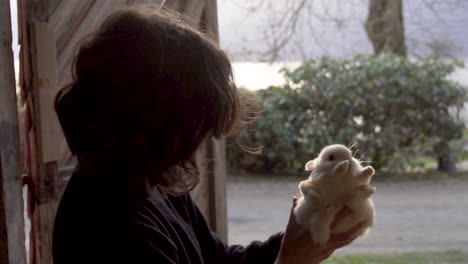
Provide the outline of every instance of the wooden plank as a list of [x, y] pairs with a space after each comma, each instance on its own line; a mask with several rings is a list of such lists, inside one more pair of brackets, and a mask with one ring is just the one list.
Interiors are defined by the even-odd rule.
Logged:
[[[0, 171], [0, 263], [9, 263], [8, 244], [8, 233], [7, 229], [6, 208], [7, 207], [6, 202], [4, 198], [4, 192], [3, 175]], [[0, 169], [1, 171], [1, 163], [0, 165]]]
[[[209, 201], [211, 227], [226, 243], [228, 240], [227, 213], [227, 187], [226, 153], [225, 138], [218, 140], [211, 139], [208, 143], [206, 157], [207, 162], [212, 161], [211, 166], [208, 172], [209, 189], [208, 192], [210, 196]], [[209, 33], [214, 40], [219, 43], [217, 4], [217, 0], [206, 0], [205, 8], [201, 14], [201, 16], [199, 28], [203, 31]]]
[[209, 199], [210, 199], [207, 174], [208, 168], [207, 163], [205, 158], [206, 148], [206, 144], [202, 144], [202, 145], [198, 150], [196, 154], [196, 159], [197, 165], [199, 170], [200, 180], [199, 184], [193, 189], [191, 193], [192, 198], [197, 205], [210, 226], [211, 227], [209, 221], [210, 217]]
[[203, 11], [200, 24], [200, 28], [203, 32], [207, 34], [214, 40], [218, 43], [219, 43], [219, 30], [218, 23], [217, 4], [217, 0], [206, 0], [207, 2], [206, 7]]
[[198, 152], [197, 159], [197, 163], [199, 167], [200, 182], [191, 194], [193, 199], [200, 209], [211, 229], [218, 234], [220, 238], [226, 241], [228, 240], [227, 217], [227, 206], [226, 185], [227, 179], [225, 158], [225, 140], [223, 139], [218, 140], [210, 139], [204, 142]]
[[225, 138], [218, 140], [214, 140], [214, 148], [215, 166], [215, 170], [216, 176], [214, 182], [214, 193], [213, 195], [215, 203], [214, 202], [214, 207], [216, 211], [216, 227], [215, 229], [217, 234], [226, 242], [228, 241], [227, 209], [227, 180], [226, 157], [226, 149]]
[[211, 139], [206, 141], [205, 161], [207, 169], [205, 170], [208, 189], [208, 196], [209, 214], [208, 219], [210, 226], [214, 232], [216, 232], [220, 238], [227, 242], [228, 238], [227, 225], [227, 207], [226, 184], [227, 177], [226, 177], [225, 154], [225, 146], [224, 139], [218, 140]]
[[[218, 234], [220, 238], [227, 242], [228, 238], [227, 217], [227, 202], [226, 187], [227, 181], [225, 143], [224, 139], [218, 140], [211, 139], [206, 141], [200, 151], [202, 157], [199, 161], [200, 171], [200, 185], [192, 192], [192, 196], [204, 215], [211, 229]], [[208, 34], [217, 42], [219, 42], [217, 15], [217, 7], [216, 0], [202, 0], [194, 1], [180, 0], [179, 7], [189, 18], [187, 22], [193, 26]]]
[[186, 22], [193, 27], [198, 28], [200, 28], [200, 22], [202, 18], [202, 14], [203, 12], [206, 8], [206, 1], [204, 0], [200, 0], [198, 1], [185, 1], [183, 8], [182, 13], [186, 14], [188, 18]]
[[26, 263], [24, 236], [23, 204], [22, 193], [22, 180], [20, 170], [20, 159], [19, 140], [18, 117], [15, 78], [13, 53], [12, 48], [12, 39], [11, 24], [9, 0], [0, 0], [0, 107], [0, 226], [0, 263]]
[[[32, 224], [34, 228], [35, 232], [33, 239], [34, 239], [35, 254], [34, 256], [35, 260], [34, 264], [40, 264], [44, 263], [51, 264], [53, 263], [52, 254], [52, 241], [53, 229], [55, 218], [56, 212], [58, 208], [59, 200], [57, 199], [51, 199], [49, 200], [40, 200], [36, 205], [36, 207], [33, 213], [33, 219]], [[52, 162], [45, 166], [48, 172], [53, 171], [56, 167], [56, 162]], [[54, 171], [53, 174], [58, 175]], [[51, 178], [53, 177], [47, 176]], [[53, 186], [52, 184], [49, 186]]]
[[62, 130], [59, 123], [57, 116], [54, 109], [54, 98], [59, 89], [56, 84], [57, 76], [56, 48], [55, 47], [56, 40], [54, 31], [52, 27], [49, 23], [39, 23], [32, 24], [32, 37], [35, 47], [32, 57], [36, 59], [33, 61], [34, 73], [34, 84], [33, 88], [36, 100], [36, 112], [38, 113], [36, 123], [39, 127], [40, 145], [42, 159], [41, 162], [46, 163], [59, 160], [61, 157], [57, 142], [57, 138], [63, 138]]
[[26, 103], [28, 96], [30, 83], [27, 81], [31, 80], [31, 65], [29, 53], [28, 33], [26, 18], [27, 14], [26, 9], [26, 0], [18, 0], [18, 39], [20, 46], [19, 58], [20, 62], [19, 69], [20, 72], [19, 77], [19, 85], [21, 89], [21, 103]]
[[27, 6], [25, 6], [27, 10], [28, 16], [27, 20], [29, 23], [42, 22], [47, 22], [49, 18], [50, 11], [49, 8], [51, 0], [26, 0], [27, 2]]
[[34, 125], [31, 131], [33, 133], [31, 142], [35, 146], [30, 146], [34, 153], [33, 159], [36, 167], [31, 168], [30, 173], [33, 183], [30, 187], [34, 193], [36, 198], [32, 213], [32, 228], [35, 232], [32, 236], [32, 248], [34, 251], [32, 263], [52, 263], [52, 234], [55, 216], [58, 204], [58, 182], [57, 177], [58, 173], [57, 160], [60, 159], [60, 153], [56, 143], [57, 139], [63, 137], [61, 128], [55, 113], [53, 105], [53, 101], [58, 89], [56, 85], [57, 76], [56, 73], [56, 52], [55, 45], [56, 41], [53, 29], [49, 23], [40, 22], [30, 24], [31, 39], [30, 43], [33, 48], [31, 52], [33, 80], [32, 81], [32, 102], [35, 115], [33, 121]]
[[[188, 1], [186, 0], [163, 0], [164, 2], [163, 8], [166, 9], [170, 10], [174, 10], [178, 12], [182, 13], [183, 11], [182, 7], [184, 3], [184, 1]], [[157, 6], [161, 6], [159, 5], [163, 2], [161, 1], [157, 1]], [[196, 1], [200, 1], [198, 0], [193, 0]]]

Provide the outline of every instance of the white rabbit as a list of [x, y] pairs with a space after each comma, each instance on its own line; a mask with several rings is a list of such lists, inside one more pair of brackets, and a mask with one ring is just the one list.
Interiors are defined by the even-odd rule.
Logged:
[[[326, 147], [322, 150], [317, 158], [306, 163], [305, 169], [311, 172], [310, 179], [300, 182], [299, 187], [301, 194], [294, 212], [299, 225], [310, 231], [313, 241], [322, 245], [326, 243], [332, 233], [341, 233], [348, 230], [360, 222], [366, 220], [367, 224], [360, 235], [364, 235], [374, 223], [374, 206], [370, 197], [374, 194], [376, 189], [369, 185], [370, 179], [374, 174], [374, 170], [371, 166], [362, 167], [359, 160], [353, 157], [351, 151], [346, 147], [342, 145], [331, 145]], [[352, 210], [352, 214], [339, 223], [331, 232], [330, 227], [335, 215], [345, 206]]]

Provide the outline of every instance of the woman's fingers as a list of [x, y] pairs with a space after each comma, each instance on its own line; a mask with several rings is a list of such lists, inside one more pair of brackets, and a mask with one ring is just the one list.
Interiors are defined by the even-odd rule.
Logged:
[[293, 199], [293, 205], [292, 210], [294, 210], [294, 209], [297, 205], [297, 204], [299, 197], [298, 196], [294, 196]]
[[326, 249], [331, 249], [335, 250], [346, 246], [350, 244], [352, 241], [356, 239], [358, 235], [356, 235], [356, 236], [349, 239], [340, 241], [332, 242], [327, 244]]
[[343, 233], [337, 234], [332, 235], [330, 239], [327, 244], [332, 248], [339, 248], [347, 245], [357, 238], [362, 230], [367, 224], [367, 221], [362, 221], [353, 227], [349, 230]]
[[290, 216], [286, 227], [285, 234], [285, 238], [286, 236], [289, 240], [289, 237], [296, 237], [298, 232], [300, 229], [296, 221], [294, 210], [297, 204], [298, 198], [297, 196], [294, 196], [293, 201], [293, 205], [290, 212]]
[[319, 258], [320, 263], [321, 262], [327, 259], [334, 253], [335, 249], [329, 249], [325, 251], [324, 250], [324, 254], [323, 252], [322, 254]]
[[290, 216], [289, 220], [288, 225], [293, 224], [295, 224], [295, 218], [294, 209], [296, 208], [297, 204], [299, 198], [296, 196], [294, 196], [293, 199], [293, 205], [291, 209]]

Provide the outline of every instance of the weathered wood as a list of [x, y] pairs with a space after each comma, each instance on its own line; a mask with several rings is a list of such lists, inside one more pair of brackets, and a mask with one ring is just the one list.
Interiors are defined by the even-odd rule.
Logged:
[[[4, 197], [4, 191], [3, 176], [1, 172], [0, 173], [0, 262], [3, 263], [9, 263], [8, 246], [8, 233], [7, 228], [6, 209], [6, 205]], [[0, 165], [0, 171], [1, 169], [1, 163]]]
[[57, 139], [63, 137], [61, 129], [53, 107], [53, 101], [58, 89], [56, 85], [57, 76], [56, 73], [56, 52], [55, 45], [56, 41], [53, 29], [49, 23], [43, 22], [37, 22], [29, 25], [30, 37], [30, 42], [32, 47], [31, 56], [33, 78], [31, 87], [33, 98], [32, 102], [34, 103], [32, 109], [35, 114], [33, 119], [34, 127], [33, 131], [34, 153], [33, 162], [37, 167], [31, 169], [30, 175], [33, 183], [30, 187], [35, 194], [36, 204], [32, 213], [33, 217], [32, 225], [35, 232], [32, 237], [34, 251], [34, 255], [33, 263], [52, 263], [52, 233], [56, 211], [58, 203], [58, 182], [57, 177], [58, 173], [57, 162], [61, 157], [56, 143]]
[[193, 27], [202, 29], [200, 23], [202, 19], [202, 15], [207, 6], [207, 2], [205, 1], [185, 1], [181, 6], [181, 13], [186, 14], [188, 18], [186, 22], [192, 26]]
[[39, 201], [36, 206], [33, 216], [32, 226], [34, 227], [35, 233], [33, 237], [35, 250], [34, 259], [35, 261], [32, 263], [44, 264], [42, 263], [53, 264], [52, 253], [52, 244], [53, 224], [55, 219], [55, 215], [57, 210], [59, 201], [56, 198], [55, 200], [43, 201]]
[[193, 199], [197, 204], [209, 225], [212, 230], [218, 234], [220, 238], [226, 241], [228, 240], [227, 217], [227, 208], [226, 185], [227, 178], [225, 162], [225, 143], [224, 139], [219, 140], [209, 139], [204, 142], [198, 152], [197, 161], [199, 168], [200, 182], [192, 192], [191, 194]]
[[209, 139], [204, 142], [197, 153], [197, 163], [199, 168], [200, 182], [191, 193], [191, 196], [198, 206], [212, 230], [218, 234], [221, 239], [227, 242], [227, 217], [226, 184], [225, 149], [224, 139], [220, 140]]
[[[212, 139], [208, 144], [206, 156], [207, 161], [213, 161], [212, 166], [208, 172], [207, 179], [210, 182], [208, 191], [210, 204], [209, 203], [210, 213], [210, 228], [218, 234], [220, 238], [227, 242], [228, 240], [227, 213], [227, 190], [226, 186], [227, 182], [226, 157], [226, 152], [225, 139], [216, 140]], [[205, 7], [201, 14], [200, 22], [198, 27], [203, 31], [211, 35], [214, 40], [219, 43], [218, 19], [217, 10], [217, 0], [205, 0]]]
[[[227, 226], [227, 207], [226, 184], [227, 177], [225, 163], [225, 146], [224, 139], [220, 140], [212, 139], [205, 141], [199, 152], [199, 158], [198, 162], [200, 170], [200, 184], [193, 190], [191, 195], [205, 217], [211, 229], [218, 234], [221, 239], [227, 241], [228, 237]], [[181, 0], [178, 4], [179, 11], [184, 12], [188, 17], [187, 22], [193, 26], [208, 34], [217, 42], [219, 42], [218, 35], [217, 10], [216, 0], [205, 0], [193, 1]]]
[[206, 0], [207, 2], [206, 7], [203, 12], [202, 15], [201, 21], [199, 26], [201, 30], [211, 35], [212, 38], [218, 43], [219, 43], [219, 28], [218, 23], [217, 4], [217, 0]]
[[208, 169], [208, 165], [205, 156], [207, 144], [202, 144], [202, 145], [197, 152], [196, 159], [197, 165], [199, 169], [200, 181], [198, 185], [192, 190], [191, 194], [192, 198], [199, 208], [205, 219], [209, 222], [210, 217], [209, 198], [210, 200], [209, 189], [209, 183], [207, 175]]
[[55, 47], [56, 40], [54, 31], [52, 27], [49, 23], [35, 23], [31, 25], [32, 38], [35, 48], [32, 54], [33, 59], [34, 80], [33, 93], [36, 100], [35, 105], [37, 116], [35, 122], [37, 127], [39, 127], [39, 139], [42, 159], [39, 161], [46, 163], [56, 161], [61, 158], [60, 151], [56, 143], [58, 138], [63, 138], [62, 131], [56, 114], [54, 108], [54, 99], [59, 89], [56, 84], [57, 76], [56, 50]]
[[90, 10], [96, 2], [95, 0], [93, 1], [82, 1], [81, 3], [86, 5], [82, 8], [73, 9], [73, 10], [77, 10], [79, 11], [76, 16], [66, 18], [71, 22], [67, 23], [58, 23], [57, 26], [62, 25], [66, 25], [68, 29], [64, 30], [60, 30], [59, 32], [64, 33], [59, 37], [57, 37], [57, 54], [61, 54], [66, 45], [68, 44], [73, 35], [77, 29], [82, 23], [84, 19], [88, 14]]
[[20, 170], [20, 160], [19, 139], [18, 118], [14, 63], [12, 47], [12, 39], [11, 22], [9, 0], [0, 0], [0, 107], [0, 263], [26, 263], [24, 236], [23, 204], [22, 193], [22, 182]]
[[209, 215], [208, 220], [213, 231], [214, 231], [218, 234], [220, 238], [227, 242], [228, 238], [227, 219], [227, 212], [226, 181], [227, 181], [225, 157], [225, 143], [224, 139], [218, 140], [211, 139], [206, 142], [206, 147], [205, 158], [208, 168], [205, 176], [208, 183], [208, 189]]

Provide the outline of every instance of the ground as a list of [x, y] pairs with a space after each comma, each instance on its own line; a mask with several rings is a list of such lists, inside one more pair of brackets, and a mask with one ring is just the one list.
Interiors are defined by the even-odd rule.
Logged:
[[[416, 264], [422, 263], [451, 264], [468, 263], [468, 180], [450, 180], [379, 182], [372, 184], [378, 188], [374, 200], [376, 208], [376, 224], [367, 237], [358, 239], [352, 244], [336, 252], [338, 256], [361, 254], [377, 254], [376, 256], [364, 257], [360, 255], [342, 259], [333, 260], [328, 264], [355, 263], [393, 263], [403, 264], [407, 263]], [[230, 177], [228, 184], [228, 212], [229, 244], [247, 244], [253, 240], [265, 240], [270, 235], [283, 229], [287, 222], [292, 203], [292, 198], [297, 192], [297, 180], [274, 180], [266, 178], [237, 178]], [[26, 218], [26, 229], [28, 235], [30, 229], [30, 223]], [[410, 251], [409, 255], [393, 255]], [[389, 254], [395, 261], [390, 260], [385, 256]], [[431, 263], [425, 259], [437, 260]], [[29, 246], [27, 234], [27, 249]], [[435, 251], [439, 253], [429, 253]]]
[[[349, 246], [337, 252], [339, 254], [373, 254], [413, 252], [444, 251], [451, 250], [468, 251], [468, 180], [426, 181], [379, 182], [372, 184], [378, 188], [374, 198], [376, 209], [376, 224], [368, 236], [359, 239]], [[228, 212], [229, 242], [236, 244], [246, 244], [253, 240], [265, 240], [269, 234], [282, 230], [286, 224], [292, 203], [292, 198], [297, 192], [297, 182], [282, 180], [231, 178], [228, 185]]]

